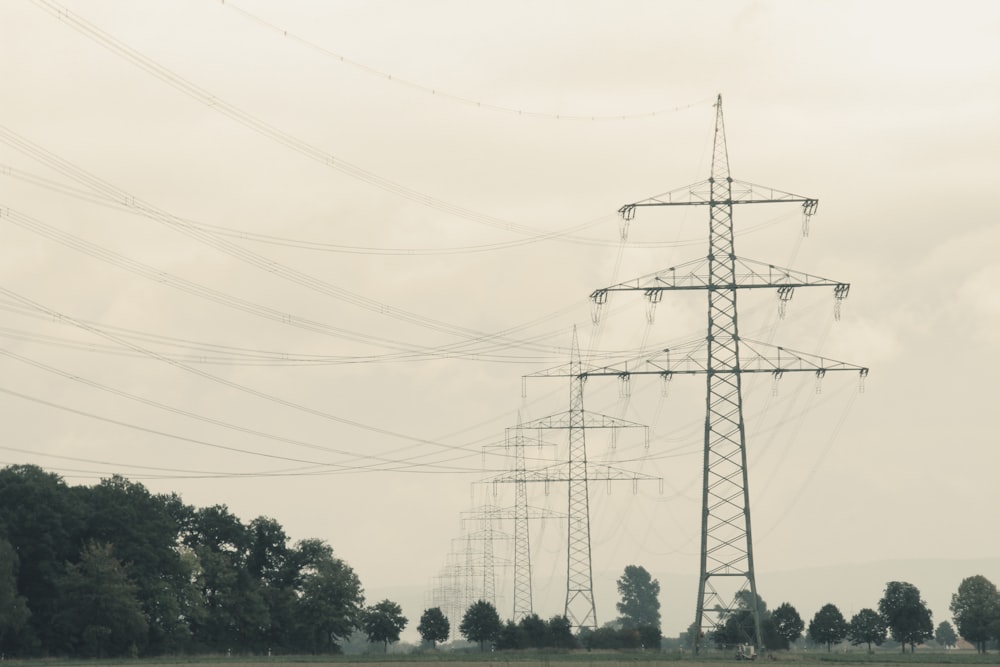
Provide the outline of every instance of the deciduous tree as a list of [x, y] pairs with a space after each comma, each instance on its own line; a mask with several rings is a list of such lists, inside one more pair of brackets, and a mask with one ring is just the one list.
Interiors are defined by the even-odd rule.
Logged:
[[432, 648], [436, 646], [436, 643], [447, 641], [450, 634], [450, 621], [439, 607], [433, 607], [425, 610], [421, 616], [417, 629], [423, 641], [431, 644]]
[[0, 522], [6, 538], [18, 554], [17, 589], [24, 596], [31, 611], [27, 626], [15, 636], [8, 637], [6, 650], [23, 654], [39, 653], [61, 642], [52, 620], [60, 610], [58, 581], [64, 575], [66, 562], [77, 562], [79, 555], [82, 513], [79, 503], [73, 502], [70, 491], [61, 477], [33, 465], [14, 465], [0, 470]]
[[18, 593], [16, 576], [18, 564], [17, 555], [10, 543], [5, 539], [0, 538], [0, 650], [7, 651], [6, 639], [11, 635], [18, 633], [26, 626], [31, 613], [28, 608], [26, 599]]
[[123, 566], [113, 555], [111, 545], [90, 543], [84, 547], [79, 564], [67, 563], [64, 577], [60, 581], [60, 611], [54, 619], [59, 634], [70, 652], [98, 658], [127, 656], [139, 652], [146, 643], [148, 628], [137, 593], [139, 588], [129, 579]]
[[951, 648], [955, 646], [957, 641], [958, 636], [951, 624], [946, 620], [940, 623], [935, 630], [935, 641], [946, 648]]
[[362, 628], [368, 637], [368, 641], [373, 643], [382, 642], [386, 654], [388, 643], [398, 641], [401, 633], [408, 623], [408, 619], [403, 615], [400, 605], [388, 599], [384, 599], [376, 604], [366, 608], [362, 616]]
[[789, 603], [785, 602], [775, 608], [771, 614], [771, 619], [774, 624], [776, 632], [782, 643], [782, 648], [788, 649], [792, 643], [801, 638], [805, 625], [797, 610]]
[[848, 637], [853, 645], [867, 644], [869, 653], [872, 651], [872, 644], [881, 645], [886, 638], [887, 632], [885, 621], [879, 613], [869, 608], [863, 608], [851, 618], [848, 628]]
[[931, 612], [922, 598], [916, 586], [907, 582], [892, 581], [887, 584], [883, 598], [879, 602], [879, 610], [893, 639], [901, 644], [901, 649], [904, 653], [906, 645], [910, 645], [912, 653], [917, 645], [933, 637], [934, 629]]
[[553, 648], [559, 648], [572, 649], [577, 647], [578, 642], [572, 631], [572, 624], [566, 616], [555, 616], [548, 620], [548, 628], [551, 638]]
[[658, 598], [660, 591], [660, 585], [658, 581], [652, 578], [649, 572], [642, 566], [630, 565], [625, 567], [623, 575], [617, 580], [617, 586], [621, 599], [616, 605], [617, 610], [621, 614], [620, 618], [623, 628], [636, 629], [642, 626], [651, 626], [660, 629], [660, 603]]
[[479, 643], [481, 652], [484, 651], [485, 642], [495, 640], [503, 627], [495, 607], [487, 601], [479, 600], [471, 605], [464, 615], [459, 628], [461, 635], [470, 641]]
[[832, 645], [841, 641], [848, 636], [848, 625], [839, 609], [831, 602], [822, 607], [814, 616], [809, 625], [808, 633], [814, 642], [827, 645], [829, 653], [832, 649]]
[[957, 592], [953, 594], [950, 606], [959, 634], [968, 641], [974, 644], [980, 653], [985, 653], [988, 641], [1000, 635], [1000, 593], [995, 585], [983, 575], [975, 575], [964, 579], [960, 584]]
[[364, 598], [360, 581], [350, 566], [339, 558], [334, 557], [332, 548], [320, 540], [301, 541], [298, 546], [299, 550], [308, 554], [307, 560], [303, 562], [300, 587], [301, 595], [297, 611], [298, 627], [303, 636], [303, 648], [316, 652], [336, 652], [339, 648], [339, 641], [349, 636], [360, 624]]
[[[730, 647], [746, 643], [773, 649], [781, 647], [781, 640], [777, 633], [776, 627], [765, 602], [759, 595], [755, 596], [750, 590], [742, 590], [736, 594], [734, 608], [726, 614], [721, 626], [709, 635], [718, 647]], [[757, 637], [753, 614], [754, 603], [760, 618], [762, 637]]]

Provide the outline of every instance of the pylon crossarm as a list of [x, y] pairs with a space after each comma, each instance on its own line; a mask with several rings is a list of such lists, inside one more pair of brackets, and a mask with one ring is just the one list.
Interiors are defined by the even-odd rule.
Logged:
[[691, 261], [607, 287], [594, 290], [589, 297], [597, 305], [603, 305], [609, 292], [624, 291], [643, 291], [650, 300], [661, 291], [672, 290], [704, 290], [711, 286], [715, 288], [750, 289], [775, 288], [779, 291], [799, 287], [829, 286], [834, 288], [836, 299], [841, 300], [847, 296], [850, 284], [755, 260], [735, 258], [735, 270], [732, 283], [720, 285], [712, 282], [712, 277], [709, 271], [709, 260], [705, 258]]
[[647, 425], [642, 424], [599, 413], [583, 412], [583, 423], [570, 422], [573, 415], [569, 412], [547, 416], [521, 424], [522, 429], [566, 429], [572, 427], [579, 427], [591, 429], [596, 428], [640, 428], [647, 429]]
[[829, 359], [821, 356], [809, 354], [786, 348], [748, 339], [741, 339], [741, 372], [764, 372], [775, 373], [798, 372], [812, 372], [821, 377], [830, 371], [855, 371], [867, 377], [869, 368], [846, 362]]
[[[778, 377], [785, 372], [812, 372], [820, 379], [829, 371], [854, 371], [866, 378], [869, 368], [854, 364], [831, 359], [757, 341], [740, 338], [740, 362], [734, 370], [714, 369], [714, 374], [751, 373], [771, 373]], [[665, 349], [655, 356], [645, 360], [644, 365], [630, 365], [629, 361], [605, 366], [582, 372], [586, 377], [648, 375], [658, 375], [668, 379], [676, 375], [701, 375], [709, 372], [706, 347], [703, 340], [696, 345], [680, 350]]]
[[[740, 338], [740, 359], [738, 367], [731, 371], [715, 369], [713, 373], [761, 373], [812, 372], [821, 377], [828, 371], [854, 371], [866, 376], [869, 368], [853, 364], [749, 339]], [[648, 370], [634, 370], [629, 372], [636, 375], [643, 374], [668, 375], [681, 374], [703, 374], [708, 372], [706, 359], [695, 356], [704, 348], [700, 348], [679, 357], [671, 355], [669, 350], [647, 360]]]
[[[639, 482], [651, 481], [662, 482], [662, 478], [608, 466], [588, 466], [586, 482], [618, 482], [627, 481], [635, 484]], [[575, 480], [566, 471], [555, 474], [550, 474], [538, 479], [530, 479], [525, 481], [560, 482], [567, 482]]]
[[731, 199], [717, 201], [713, 199], [713, 179], [709, 179], [685, 186], [633, 203], [622, 206], [618, 211], [624, 220], [633, 220], [636, 207], [729, 204], [780, 203], [802, 203], [805, 214], [811, 216], [818, 207], [818, 199], [787, 192], [771, 187], [733, 179], [731, 183]]
[[475, 482], [481, 484], [519, 483], [520, 482], [533, 483], [555, 481], [564, 481], [568, 474], [565, 463], [560, 463], [554, 465], [536, 469], [513, 472], [507, 472]]

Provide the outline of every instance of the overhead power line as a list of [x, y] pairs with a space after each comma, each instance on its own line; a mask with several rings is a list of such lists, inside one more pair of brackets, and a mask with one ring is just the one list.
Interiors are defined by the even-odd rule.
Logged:
[[543, 111], [529, 108], [507, 106], [472, 98], [416, 82], [379, 69], [350, 58], [340, 53], [309, 40], [260, 16], [249, 11], [230, 0], [220, 0], [221, 4], [278, 34], [284, 38], [316, 51], [333, 60], [393, 84], [401, 86], [447, 101], [478, 109], [518, 116], [554, 120], [577, 121], [625, 121], [652, 118], [678, 112], [700, 106], [707, 106], [714, 98], [710, 97], [688, 104], [665, 107], [653, 110], [612, 114], [585, 113], [580, 111], [566, 112]]
[[60, 4], [49, 0], [30, 0], [37, 6], [51, 14], [63, 23], [116, 55], [193, 99], [241, 124], [251, 130], [306, 157], [363, 182], [411, 201], [488, 227], [539, 239], [571, 239], [571, 233], [592, 223], [588, 222], [569, 230], [549, 232], [487, 214], [481, 213], [410, 188], [342, 159], [280, 129], [224, 100], [144, 55]]

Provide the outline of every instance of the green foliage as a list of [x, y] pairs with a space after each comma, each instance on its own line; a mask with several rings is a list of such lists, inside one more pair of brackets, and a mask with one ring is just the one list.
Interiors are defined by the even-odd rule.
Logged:
[[31, 613], [27, 623], [19, 632], [5, 636], [3, 649], [6, 654], [38, 654], [62, 642], [56, 631], [52, 621], [59, 610], [59, 596], [58, 583], [65, 571], [65, 563], [78, 561], [82, 517], [81, 508], [61, 478], [32, 465], [18, 465], [0, 469], [0, 526], [5, 537], [18, 555], [17, 590], [26, 600]]
[[1000, 593], [992, 582], [982, 575], [975, 575], [962, 580], [956, 593], [952, 595], [950, 606], [959, 634], [968, 641], [975, 645], [979, 653], [985, 653], [988, 640], [1000, 637]]
[[516, 623], [512, 620], [507, 620], [502, 626], [495, 639], [494, 648], [499, 651], [508, 650], [519, 650], [527, 647], [523, 629]]
[[616, 604], [617, 611], [621, 614], [620, 618], [623, 628], [636, 629], [642, 626], [649, 626], [660, 627], [660, 603], [658, 598], [660, 591], [660, 586], [658, 581], [652, 578], [648, 571], [642, 566], [630, 565], [625, 567], [623, 575], [617, 580], [617, 588], [622, 600]]
[[947, 620], [940, 623], [935, 630], [935, 641], [940, 645], [949, 648], [956, 646], [958, 636], [955, 630]]
[[[722, 616], [721, 626], [709, 634], [709, 639], [720, 648], [731, 648], [745, 643], [775, 649], [781, 647], [781, 641], [766, 604], [760, 596], [755, 596], [750, 590], [742, 590], [736, 594], [733, 608]], [[757, 638], [753, 612], [755, 605], [760, 619], [762, 637]]]
[[153, 495], [140, 484], [116, 476], [92, 486], [68, 487], [61, 478], [32, 465], [0, 468], [0, 651], [7, 656], [64, 655], [68, 657], [167, 655], [228, 651], [297, 653], [338, 651], [338, 640], [349, 635], [359, 623], [363, 599], [360, 583], [352, 570], [321, 540], [303, 540], [292, 548], [279, 522], [262, 516], [245, 525], [223, 505], [200, 509], [186, 505], [175, 495]]
[[525, 647], [536, 648], [544, 648], [550, 646], [549, 633], [549, 629], [547, 623], [536, 614], [532, 614], [522, 618], [518, 624], [522, 634]]
[[178, 526], [170, 507], [173, 499], [166, 496], [154, 496], [145, 487], [116, 475], [90, 488], [80, 487], [71, 490], [86, 513], [81, 528], [81, 540], [112, 545], [115, 556], [128, 566], [128, 575], [137, 587], [136, 594], [150, 629], [149, 636], [139, 645], [154, 653], [179, 651], [187, 648], [188, 636], [182, 621], [191, 610], [184, 603], [193, 599], [185, 588], [190, 582], [190, 569], [183, 563], [176, 547]]
[[75, 654], [91, 657], [120, 657], [130, 655], [133, 646], [140, 650], [146, 643], [148, 628], [137, 594], [138, 588], [128, 577], [122, 564], [113, 556], [111, 544], [90, 543], [84, 548], [79, 564], [67, 563], [64, 575], [59, 583], [60, 593], [60, 610], [54, 620], [56, 628], [65, 641], [64, 648]]
[[535, 613], [522, 618], [516, 625], [512, 620], [505, 623], [497, 638], [495, 646], [496, 650], [527, 649], [569, 649], [576, 648], [578, 642], [572, 631], [572, 627], [568, 619], [564, 616], [556, 616], [547, 621], [543, 620]]
[[10, 543], [5, 539], [0, 539], [0, 647], [6, 647], [6, 638], [20, 632], [26, 627], [31, 613], [28, 608], [26, 599], [17, 592], [17, 578], [18, 560], [17, 555]]
[[424, 642], [430, 643], [433, 648], [439, 642], [447, 641], [450, 634], [450, 621], [439, 607], [433, 607], [425, 610], [421, 616], [417, 630]]
[[828, 603], [821, 608], [810, 622], [808, 632], [813, 641], [820, 644], [825, 644], [830, 652], [833, 644], [841, 641], [848, 636], [848, 625], [839, 609], [834, 605]]
[[780, 648], [789, 649], [791, 644], [801, 638], [805, 625], [797, 610], [789, 603], [785, 602], [778, 606], [771, 614], [771, 620], [774, 625], [775, 632], [779, 638]]
[[364, 600], [360, 582], [352, 569], [343, 561], [334, 557], [331, 549], [321, 542], [311, 541], [304, 547], [310, 552], [310, 560], [302, 576], [297, 618], [298, 628], [301, 634], [301, 644], [312, 652], [337, 652], [339, 648], [338, 641], [348, 637], [354, 629], [359, 628]]
[[853, 645], [867, 644], [868, 652], [872, 651], [872, 644], [879, 646], [885, 641], [887, 634], [887, 629], [884, 618], [873, 609], [863, 608], [851, 618], [848, 627], [848, 637]]
[[387, 653], [388, 643], [398, 641], [401, 633], [408, 623], [408, 619], [403, 615], [400, 605], [390, 600], [386, 599], [364, 609], [361, 625], [370, 643], [383, 642], [383, 652]]
[[484, 651], [485, 642], [497, 639], [503, 626], [495, 607], [487, 601], [479, 600], [471, 605], [464, 615], [459, 628], [460, 634], [469, 641], [480, 643], [480, 652]]
[[566, 616], [554, 616], [547, 622], [550, 641], [553, 648], [570, 649], [578, 648], [578, 642], [573, 633], [572, 624]]
[[905, 646], [909, 644], [913, 653], [915, 645], [933, 637], [934, 630], [931, 612], [921, 598], [919, 590], [911, 583], [894, 581], [887, 584], [883, 598], [879, 602], [879, 610], [893, 639], [901, 644], [901, 649], [905, 652]]
[[589, 650], [612, 650], [635, 649], [639, 648], [641, 644], [638, 631], [631, 629], [603, 626], [580, 636], [583, 646]]

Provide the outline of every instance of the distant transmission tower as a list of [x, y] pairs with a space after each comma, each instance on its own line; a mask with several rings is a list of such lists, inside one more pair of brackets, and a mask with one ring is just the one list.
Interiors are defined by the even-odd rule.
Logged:
[[669, 351], [646, 361], [652, 370], [639, 371], [609, 367], [580, 374], [584, 376], [599, 375], [659, 374], [668, 380], [675, 374], [705, 374], [707, 379], [707, 409], [705, 422], [700, 571], [694, 639], [696, 653], [707, 634], [722, 627], [736, 608], [742, 591], [748, 591], [753, 627], [745, 629], [747, 640], [759, 645], [762, 636], [754, 569], [741, 378], [744, 373], [770, 373], [776, 378], [787, 372], [812, 372], [820, 379], [829, 371], [853, 370], [865, 378], [869, 369], [740, 338], [737, 325], [737, 292], [742, 289], [777, 288], [781, 314], [796, 287], [833, 286], [838, 318], [840, 302], [847, 296], [850, 285], [767, 264], [739, 259], [734, 252], [733, 207], [741, 204], [800, 203], [804, 213], [804, 232], [819, 200], [734, 180], [730, 176], [720, 94], [717, 100], [712, 166], [710, 179], [621, 207], [623, 237], [638, 206], [708, 206], [710, 227], [709, 256], [591, 293], [597, 312], [611, 291], [643, 291], [653, 307], [667, 290], [705, 290], [708, 294], [708, 326], [703, 348], [672, 358]]
[[643, 425], [608, 416], [586, 412], [584, 408], [584, 385], [587, 375], [583, 370], [576, 331], [574, 327], [570, 365], [533, 374], [528, 377], [569, 377], [571, 381], [570, 408], [568, 412], [531, 421], [520, 426], [524, 428], [543, 429], [566, 429], [569, 434], [569, 456], [566, 466], [561, 470], [552, 469], [536, 472], [531, 481], [553, 482], [564, 481], [568, 483], [568, 523], [567, 588], [565, 615], [573, 627], [594, 629], [598, 627], [593, 589], [588, 485], [590, 481], [632, 481], [634, 486], [640, 480], [658, 479], [648, 475], [615, 469], [609, 466], [588, 466], [586, 447], [586, 429], [612, 429], [636, 427], [647, 429]]
[[[511, 483], [515, 484], [515, 504], [511, 510], [503, 509], [497, 514], [497, 518], [514, 520], [514, 595], [512, 620], [516, 623], [533, 614], [533, 606], [529, 520], [536, 519], [566, 518], [563, 514], [552, 512], [544, 508], [531, 507], [528, 503], [527, 482], [547, 481], [547, 475], [528, 470], [525, 461], [525, 450], [528, 439], [518, 414], [518, 426], [513, 429], [507, 429], [504, 445], [505, 450], [514, 449], [513, 471], [499, 475], [484, 481], [494, 486], [494, 494], [499, 483]], [[540, 449], [545, 444], [539, 437], [537, 445]]]

